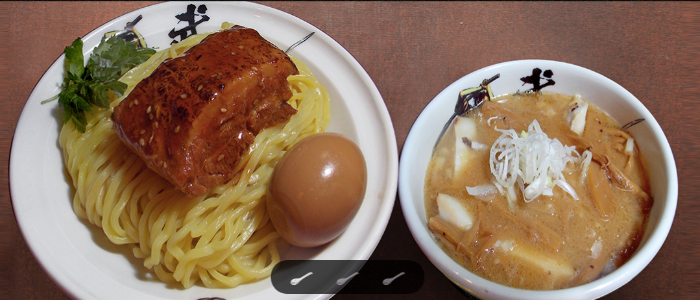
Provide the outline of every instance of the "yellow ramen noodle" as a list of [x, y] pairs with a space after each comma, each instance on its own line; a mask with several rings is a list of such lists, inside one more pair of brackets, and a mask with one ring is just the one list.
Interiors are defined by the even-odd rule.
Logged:
[[[150, 170], [137, 155], [128, 150], [112, 129], [111, 110], [99, 109], [89, 115], [86, 133], [79, 133], [71, 123], [62, 126], [59, 139], [65, 163], [76, 191], [73, 201], [73, 209], [77, 215], [100, 227], [113, 243], [130, 245], [136, 258], [144, 258], [144, 266], [152, 270], [161, 281], [168, 283], [180, 282], [186, 289], [200, 281], [207, 287], [234, 287], [243, 283], [270, 276], [273, 266], [281, 260], [277, 248], [278, 234], [269, 219], [264, 200], [268, 182], [275, 165], [289, 147], [306, 136], [324, 131], [330, 122], [330, 104], [327, 92], [305, 64], [292, 57], [301, 74], [287, 77], [294, 96], [288, 102], [298, 111], [287, 123], [268, 128], [259, 133], [237, 169], [241, 171], [229, 182], [216, 187], [203, 197], [189, 198], [175, 189], [169, 182]], [[148, 76], [166, 59], [178, 56], [205, 38], [209, 34], [198, 34], [153, 55], [149, 60], [126, 73], [120, 80], [128, 85], [127, 93], [121, 98], [112, 97], [111, 108], [115, 107], [140, 81]], [[224, 29], [232, 25], [224, 23]]]

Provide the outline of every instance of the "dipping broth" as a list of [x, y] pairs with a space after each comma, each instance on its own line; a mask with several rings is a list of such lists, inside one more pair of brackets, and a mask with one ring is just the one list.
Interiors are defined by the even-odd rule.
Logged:
[[[560, 289], [584, 284], [608, 274], [627, 261], [638, 246], [643, 235], [653, 201], [643, 161], [633, 138], [614, 120], [605, 113], [579, 97], [554, 93], [543, 92], [501, 96], [456, 119], [439, 143], [428, 166], [425, 184], [425, 206], [431, 232], [442, 249], [465, 268], [491, 281], [518, 288], [539, 290]], [[520, 179], [512, 188], [511, 193], [495, 179], [491, 158], [492, 145], [504, 134], [501, 130], [514, 129], [518, 137], [528, 137], [534, 119], [549, 139], [556, 139], [571, 150], [561, 178], [574, 190], [567, 193], [555, 176], [547, 176], [546, 181], [527, 183]], [[523, 192], [532, 184], [544, 184], [546, 192], [526, 201]], [[466, 187], [478, 187], [476, 192], [469, 193]]]

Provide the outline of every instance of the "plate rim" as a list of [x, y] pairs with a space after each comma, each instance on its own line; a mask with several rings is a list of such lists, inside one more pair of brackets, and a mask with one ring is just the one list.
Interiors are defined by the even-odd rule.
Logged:
[[[233, 7], [244, 7], [254, 9], [259, 9], [276, 18], [283, 18], [305, 28], [311, 29], [320, 36], [325, 38], [325, 44], [329, 45], [342, 59], [342, 63], [347, 64], [352, 67], [351, 74], [358, 77], [371, 95], [369, 102], [376, 110], [384, 135], [380, 139], [386, 143], [386, 153], [378, 153], [383, 156], [387, 156], [386, 183], [379, 187], [384, 193], [381, 205], [377, 207], [377, 218], [369, 233], [375, 237], [358, 249], [359, 255], [367, 259], [374, 252], [386, 229], [396, 199], [398, 184], [398, 154], [396, 138], [390, 115], [381, 95], [376, 86], [362, 65], [343, 47], [334, 39], [321, 30], [300, 18], [278, 9], [255, 3], [245, 2], [208, 2], [197, 2], [198, 4]], [[21, 233], [28, 247], [43, 270], [59, 288], [71, 297], [91, 297], [96, 295], [85, 294], [85, 290], [74, 288], [82, 286], [73, 286], [71, 280], [58, 278], [63, 269], [50, 261], [46, 261], [44, 253], [36, 248], [42, 244], [35, 240], [41, 238], [30, 233], [31, 224], [25, 224], [30, 218], [23, 215], [24, 211], [17, 209], [23, 206], [18, 205], [18, 201], [26, 200], [26, 196], [17, 194], [18, 187], [22, 180], [17, 178], [12, 170], [21, 167], [20, 157], [16, 154], [21, 143], [16, 141], [26, 126], [20, 126], [30, 120], [28, 105], [34, 105], [29, 100], [36, 97], [35, 92], [43, 85], [52, 80], [48, 74], [51, 69], [63, 60], [65, 54], [61, 53], [44, 72], [33, 88], [25, 103], [17, 121], [10, 147], [8, 169], [8, 182], [13, 213]], [[124, 13], [106, 22], [84, 35], [82, 39], [90, 39], [94, 36], [106, 32], [108, 27], [117, 22], [125, 21], [126, 15], [142, 13], [173, 5], [183, 5], [183, 3], [165, 2], [145, 6], [141, 8]], [[326, 298], [331, 295], [311, 295], [311, 297]], [[141, 292], [138, 297], [145, 296]], [[159, 14], [154, 11], [149, 14]], [[65, 168], [62, 160], [60, 164]]]

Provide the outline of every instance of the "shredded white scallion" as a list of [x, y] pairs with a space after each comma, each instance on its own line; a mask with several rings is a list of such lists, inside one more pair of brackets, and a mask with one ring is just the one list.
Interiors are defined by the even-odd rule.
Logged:
[[494, 178], [492, 178], [491, 183], [496, 187], [498, 191], [501, 195], [505, 195], [505, 191], [502, 185], [498, 183], [498, 181]]
[[481, 150], [488, 149], [488, 146], [484, 144], [480, 143], [476, 141], [471, 141], [471, 148], [475, 150]]
[[496, 119], [498, 119], [498, 117], [496, 116], [492, 116], [494, 117], [490, 117], [487, 121], [487, 125], [490, 126], [491, 126], [491, 122]]
[[581, 158], [582, 158], [581, 167], [582, 171], [581, 173], [580, 182], [582, 183], [586, 180], [588, 170], [593, 156], [591, 151], [587, 150], [586, 150], [582, 153]]
[[581, 161], [581, 155], [576, 151], [574, 146], [565, 146], [557, 138], [551, 139], [541, 130], [538, 121], [534, 120], [529, 126], [527, 132], [522, 132], [520, 136], [512, 129], [504, 130], [493, 128], [503, 134], [492, 145], [490, 155], [490, 167], [495, 179], [507, 192], [510, 207], [512, 208], [515, 201], [514, 185], [517, 183], [524, 197], [524, 202], [529, 203], [541, 195], [552, 195], [552, 187], [558, 186], [578, 201], [578, 196], [574, 190], [565, 180], [563, 172], [569, 162], [577, 163]]
[[483, 184], [485, 185], [474, 186], [476, 187], [471, 187], [467, 186], [466, 189], [469, 195], [475, 196], [481, 199], [481, 200], [488, 201], [492, 199], [497, 193], [499, 193], [498, 189], [493, 185], [489, 184]]
[[634, 151], [634, 139], [630, 137], [629, 139], [628, 137], [625, 148], [625, 153], [630, 154], [632, 154]]

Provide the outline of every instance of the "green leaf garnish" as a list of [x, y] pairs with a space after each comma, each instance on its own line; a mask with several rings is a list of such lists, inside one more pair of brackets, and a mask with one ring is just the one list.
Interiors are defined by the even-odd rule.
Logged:
[[115, 36], [108, 39], [102, 38], [100, 43], [93, 51], [85, 65], [83, 53], [83, 43], [80, 38], [76, 39], [71, 46], [65, 48], [65, 75], [63, 83], [63, 90], [56, 96], [41, 102], [43, 104], [58, 98], [59, 107], [62, 113], [62, 119], [64, 124], [71, 120], [80, 133], [84, 133], [87, 125], [87, 120], [85, 112], [93, 113], [93, 106], [106, 109], [110, 107], [108, 91], [112, 91], [116, 95], [121, 97], [127, 89], [127, 84], [117, 81], [121, 76], [134, 67], [146, 61], [151, 55], [155, 54], [156, 50], [149, 48], [136, 48], [137, 42], [128, 42]]
[[83, 43], [81, 39], [76, 39], [71, 46], [64, 49], [65, 59], [66, 73], [75, 77], [80, 78], [84, 73], [84, 66], [83, 68], [84, 60], [82, 50]]

